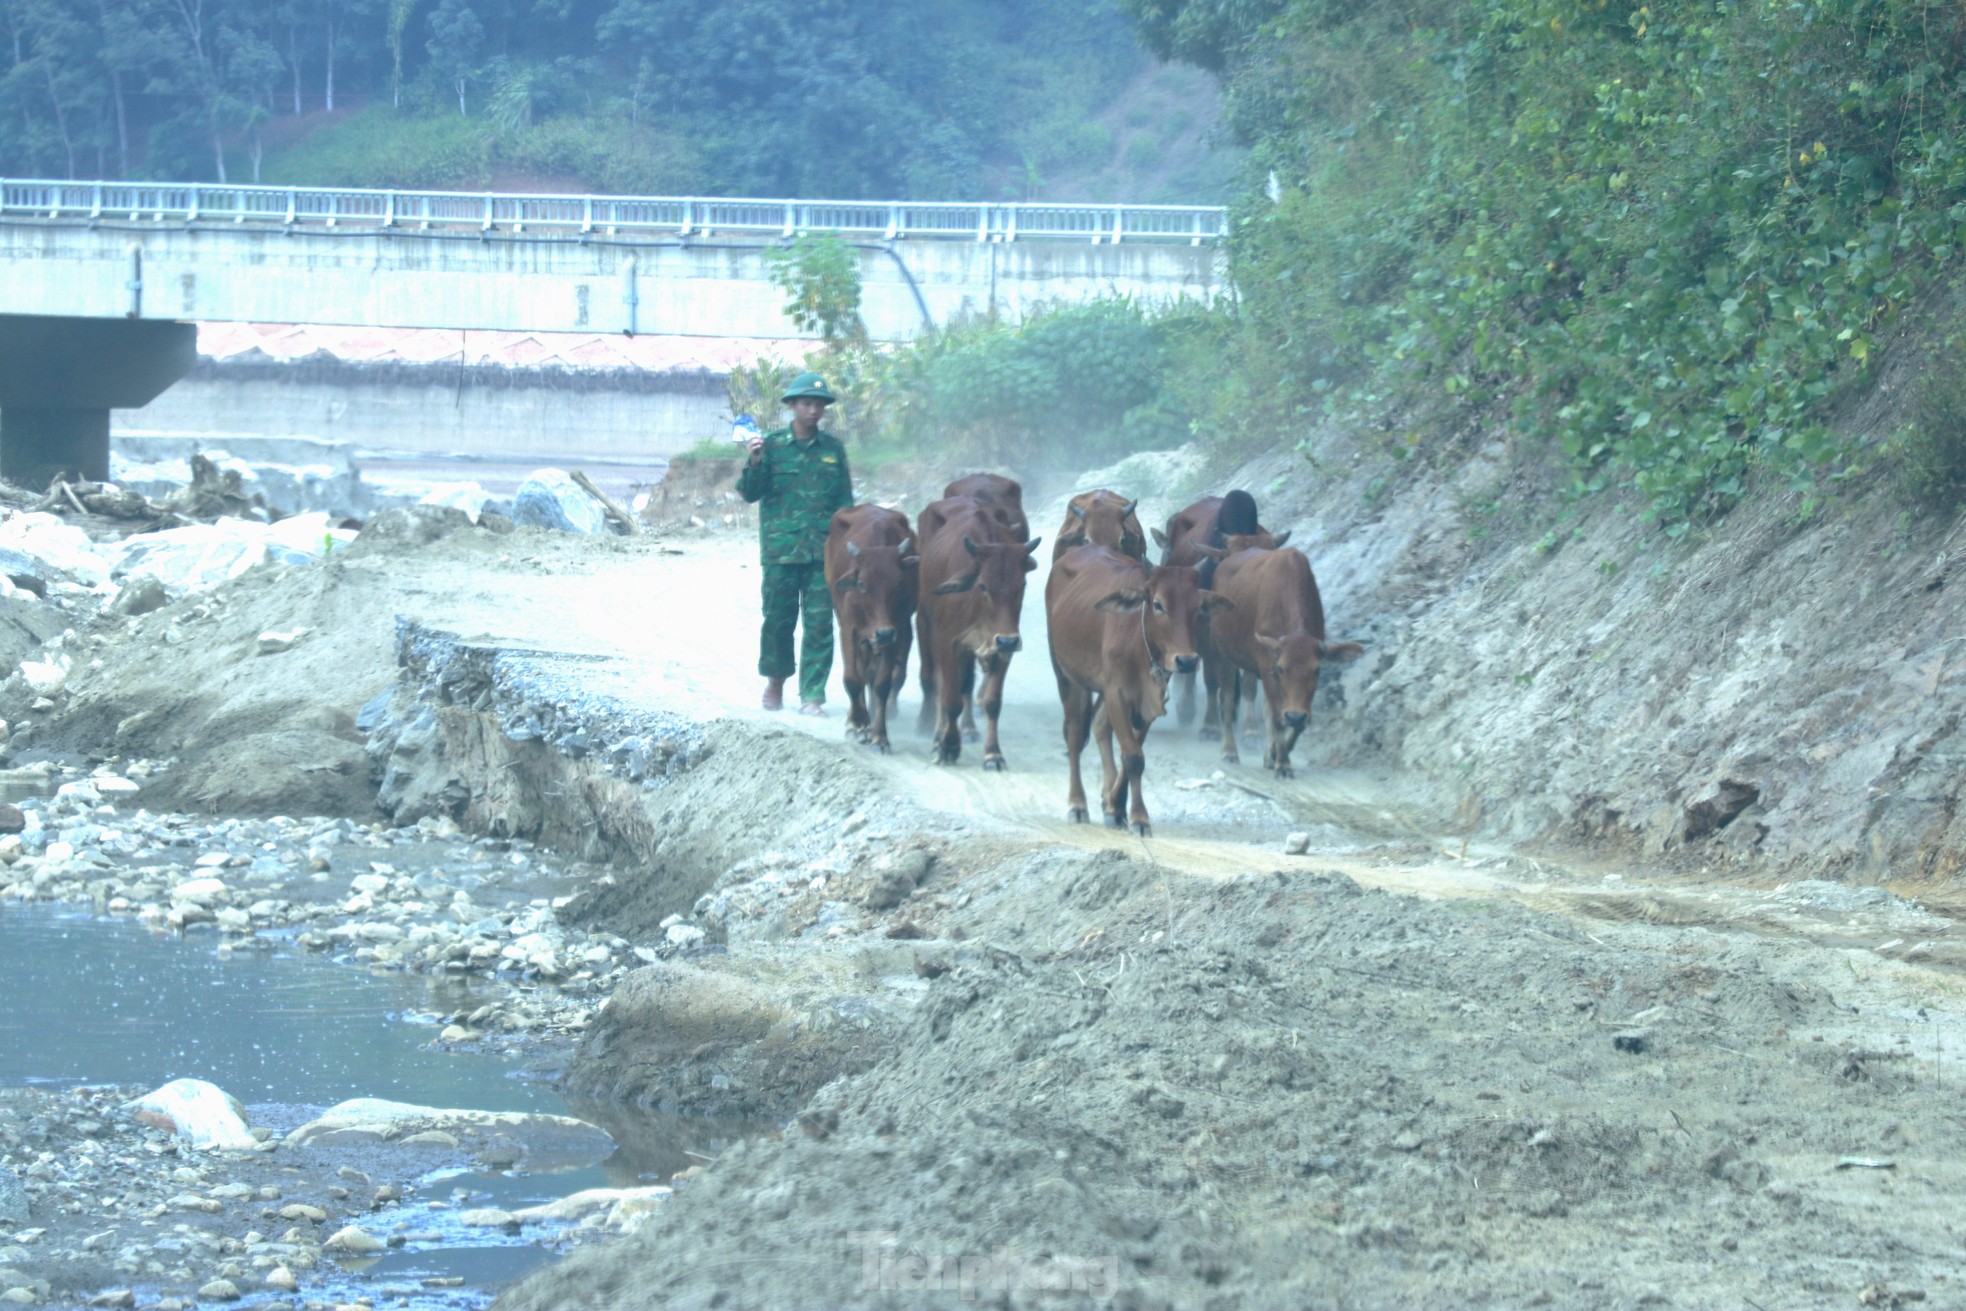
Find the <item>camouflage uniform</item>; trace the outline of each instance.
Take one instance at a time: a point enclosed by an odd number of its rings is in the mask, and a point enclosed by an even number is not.
[[[736,487],[745,501],[758,503],[763,612],[759,673],[766,678],[784,678],[794,673],[793,638],[795,624],[803,615],[804,629],[797,668],[801,701],[823,703],[833,658],[833,610],[823,573],[823,553],[833,513],[854,503],[846,454],[839,440],[821,429],[806,443],[797,442],[789,428],[766,434],[761,461],[745,466]]]

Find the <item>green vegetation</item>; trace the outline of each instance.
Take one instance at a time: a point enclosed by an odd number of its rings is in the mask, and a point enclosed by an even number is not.
[[[1948,515],[1966,505],[1966,357],[1966,350],[1956,336],[1947,340],[1928,362],[1914,384],[1908,424],[1888,443],[1887,453],[1901,493],[1913,505]]]
[[[1396,7],[1341,0],[1126,0],[1150,49],[1220,73],[1234,132],[1251,147],[1249,194],[1238,207],[1230,255],[1242,301],[1233,341],[1232,425],[1286,434],[1299,406],[1372,413],[1390,396],[1432,398],[1455,430],[1476,414],[1563,461],[1576,494],[1630,488],[1672,533],[1737,501],[1757,473],[1805,485],[1859,474],[1870,453],[1827,423],[1832,403],[1868,379],[1882,331],[1911,299],[1957,264],[1966,206],[1966,8],[1930,0],[1656,0],[1418,0]]]
[[[1061,176],[1082,177],[1117,160],[1120,145],[1099,112],[1150,66],[1116,0],[917,0],[901,8],[838,0],[0,0],[0,172],[8,175],[290,181],[321,185],[488,186],[505,181],[605,191],[825,197],[1027,198]]]

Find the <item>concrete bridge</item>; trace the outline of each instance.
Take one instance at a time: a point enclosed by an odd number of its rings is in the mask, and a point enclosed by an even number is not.
[[[785,338],[796,333],[783,314],[785,294],[769,280],[769,253],[802,232],[837,232],[860,260],[863,319],[875,340],[899,341],[969,313],[1019,318],[1042,305],[1123,294],[1148,303],[1217,297],[1225,287],[1219,243],[1225,215],[1216,207],[954,204],[606,197],[0,180],[0,478],[40,486],[61,469],[107,477],[109,409],[143,406],[192,367],[197,321]]]

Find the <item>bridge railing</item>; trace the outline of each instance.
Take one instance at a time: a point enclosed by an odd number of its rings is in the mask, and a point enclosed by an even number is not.
[[[825,230],[852,237],[982,241],[1182,242],[1199,245],[1215,241],[1225,233],[1225,210],[1212,206],[1008,204],[549,195],[187,184],[0,179],[0,218],[31,218],[45,221],[237,224],[393,230],[464,229],[483,231],[698,237],[724,234],[771,238]]]

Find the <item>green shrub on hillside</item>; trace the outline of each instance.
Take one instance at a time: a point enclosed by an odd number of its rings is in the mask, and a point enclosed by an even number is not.
[[[267,154],[264,169],[265,181],[274,184],[384,188],[475,188],[484,186],[491,167],[493,136],[488,123],[452,115],[422,116],[397,112],[386,106],[373,106],[317,131],[290,148]]]
[[[1948,515],[1966,505],[1966,350],[1955,337],[1931,359],[1914,383],[1907,424],[1888,445],[1887,454],[1902,495],[1917,507]]]
[[[1543,439],[1575,469],[1574,489],[1634,488],[1673,531],[1736,500],[1757,469],[1802,482],[1854,472],[1861,454],[1825,422],[1832,398],[1867,377],[1882,325],[1955,256],[1966,226],[1966,8],[1924,0],[1800,0],[1781,4],[1702,0],[1420,0],[1397,8],[1334,0],[1129,0],[1151,41],[1228,75],[1231,123],[1251,143],[1256,185],[1237,213],[1231,250],[1244,326],[1237,343],[1247,369],[1289,396],[1341,383],[1355,404],[1416,385],[1462,410],[1505,409],[1518,435]]]

